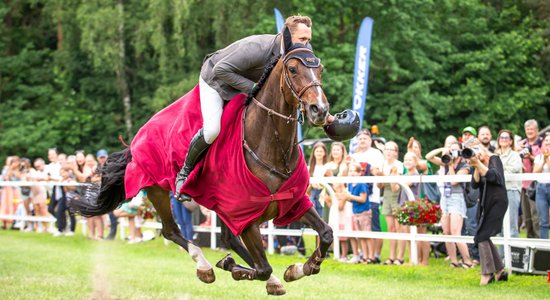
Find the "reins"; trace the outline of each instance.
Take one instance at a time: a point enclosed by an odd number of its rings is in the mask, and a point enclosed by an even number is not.
[[[288,116],[282,114],[266,106],[254,97],[252,97],[253,103],[263,110],[265,110],[273,123],[274,135],[278,146],[284,158],[282,158],[285,169],[281,171],[262,160],[250,147],[245,138],[245,123],[248,106],[245,109],[242,119],[242,139],[243,147],[260,166],[272,173],[284,179],[288,179],[293,173],[289,166],[289,155],[291,150],[304,140],[293,142],[295,138],[296,130],[293,131],[291,139],[291,143],[286,151],[283,148],[280,139],[280,135],[277,129],[273,116],[276,116],[286,120],[286,124],[290,124],[292,122],[304,123],[304,116],[303,116],[305,109],[301,97],[309,88],[322,85],[317,79],[312,81],[297,92],[288,75],[284,65],[289,59],[293,57],[291,54],[302,51],[307,51],[312,52],[311,50],[301,48],[288,52],[283,58],[283,73],[280,80],[280,90],[284,101],[286,102],[283,89],[285,84],[289,87],[292,92],[294,97],[298,100],[299,105],[298,109],[299,113],[299,117],[293,117],[295,110]]]

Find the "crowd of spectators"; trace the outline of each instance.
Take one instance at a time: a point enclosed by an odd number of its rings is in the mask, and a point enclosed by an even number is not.
[[[471,174],[472,169],[458,153],[472,141],[477,141],[502,160],[505,174],[550,172],[550,134],[540,136],[538,124],[535,120],[529,120],[524,123],[525,139],[507,129],[499,130],[494,142],[490,127],[483,126],[478,129],[468,126],[463,129],[460,136],[448,136],[441,147],[429,151],[422,157],[422,143],[412,136],[401,156],[397,143],[373,137],[369,130],[361,130],[357,137],[357,145],[352,154],[348,154],[344,143],[334,142],[328,146],[321,142],[314,144],[309,161],[310,177],[341,176],[386,176]],[[331,184],[339,203],[338,207],[333,207],[332,198],[320,184],[311,184],[308,192],[316,210],[328,223],[343,230],[382,231],[381,218],[383,218],[389,232],[409,232],[410,227],[399,224],[393,214],[394,210],[402,205],[406,197],[399,184],[391,183],[373,184]],[[79,187],[68,185],[37,185],[28,186],[0,186],[0,215],[33,215],[39,217],[47,217],[51,215],[56,218],[55,227],[49,228],[49,222],[27,222],[2,219],[2,229],[18,229],[26,231],[48,232],[56,236],[74,236],[77,219],[69,209],[68,202],[79,196]],[[102,148],[95,155],[77,151],[72,155],[62,154],[52,147],[47,154],[48,163],[42,158],[31,159],[9,156],[2,170],[0,181],[49,181],[67,183],[100,182],[100,171],[109,154]],[[510,220],[509,226],[512,237],[518,237],[523,229],[528,238],[548,238],[550,197],[550,181],[541,180],[537,181],[506,181]],[[440,186],[441,192],[440,206],[443,212],[441,223],[443,234],[474,236],[477,225],[475,216],[478,206],[469,204],[465,195],[466,184],[459,182],[445,182]],[[383,239],[360,239],[341,237],[341,261],[352,263],[380,263],[398,265],[404,264],[408,241],[389,240],[389,257],[381,258]],[[135,198],[108,215],[87,218],[88,237],[95,240],[114,239],[117,231],[118,218],[126,217],[130,226],[130,243],[142,242],[140,225],[143,221],[140,208],[147,199],[146,193],[141,193]],[[478,263],[479,255],[476,248],[462,243],[444,243],[452,267],[469,268]],[[187,239],[192,240],[194,235],[191,218],[191,209],[172,199],[174,215]],[[418,262],[427,266],[430,252],[430,242],[418,242]],[[419,188],[418,183],[408,183],[414,195],[420,199],[426,197],[426,192]],[[426,226],[418,226],[418,233],[427,233]],[[334,225],[334,214],[338,214],[339,223]],[[201,225],[209,226],[209,219]],[[207,217],[211,214],[206,211],[202,211]]]
[[[361,167],[357,174],[374,176],[433,175],[460,175],[473,174],[473,169],[461,152],[466,148],[472,148],[473,143],[499,156],[502,161],[505,174],[550,172],[550,134],[539,135],[539,127],[536,119],[524,122],[525,138],[506,129],[499,130],[494,141],[490,127],[484,126],[476,129],[470,126],[464,127],[459,136],[449,135],[441,147],[431,150],[423,158],[421,142],[411,136],[405,152],[401,156],[396,142],[373,137],[370,131],[365,129],[358,133],[356,149],[348,156],[340,142],[333,142],[328,153],[327,146],[320,142],[314,144],[309,162],[310,175],[315,177],[355,175],[356,165]],[[339,201],[338,207],[333,207],[331,198],[318,183],[310,186],[310,198],[319,214],[335,228],[358,230],[381,231],[380,220],[383,215],[388,232],[409,232],[410,227],[398,224],[393,212],[407,200],[399,184],[395,183],[368,184],[365,192],[352,192],[359,189],[353,184],[344,185],[336,184],[331,185]],[[548,239],[550,195],[550,181],[541,180],[537,182],[508,180],[506,184],[510,222],[503,226],[509,226],[512,237],[518,237],[523,229],[527,238],[539,238]],[[439,203],[443,213],[440,223],[443,233],[449,235],[475,235],[477,227],[476,214],[478,209],[479,193],[475,194],[469,183],[448,181],[439,185],[441,195]],[[379,239],[362,243],[352,238],[341,238],[341,261],[352,263],[380,263],[398,265],[403,264],[408,242],[389,240],[389,257],[380,258],[383,241]],[[480,263],[478,249],[471,244],[447,242],[444,247],[452,268],[470,268]],[[427,266],[430,252],[430,243],[418,242],[418,262]],[[417,183],[408,183],[417,200],[427,196]],[[363,214],[360,220],[355,217],[356,209],[361,205],[368,208],[369,214]],[[427,233],[427,226],[418,226],[418,233]],[[339,215],[339,225],[330,219],[335,213]],[[403,163],[398,159],[403,156]],[[468,199],[476,197],[473,202]]]
[[[108,150],[100,149],[95,156],[80,150],[71,155],[60,153],[54,148],[50,148],[47,154],[48,163],[42,158],[36,158],[31,165],[30,159],[17,156],[8,156],[0,177],[0,181],[24,182],[26,181],[38,183],[32,186],[20,185],[0,185],[0,214],[9,215],[43,217],[43,221],[25,221],[9,219],[2,219],[2,229],[17,229],[27,232],[51,233],[54,237],[67,236],[74,236],[77,223],[77,217],[69,208],[69,202],[77,199],[81,195],[82,187],[78,183],[96,183],[100,181],[101,170],[108,158]],[[140,193],[136,198],[110,213],[105,215],[86,218],[87,237],[93,240],[114,239],[117,233],[118,219],[122,217],[127,218],[130,229],[129,243],[138,243],[143,241],[140,227],[143,222],[147,198],[144,193]],[[53,227],[49,227],[48,217],[54,216],[56,221]],[[45,181],[55,183],[49,185],[37,184]],[[58,182],[62,184],[55,185]]]

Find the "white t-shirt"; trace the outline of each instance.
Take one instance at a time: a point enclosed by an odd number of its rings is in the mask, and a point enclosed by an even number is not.
[[[536,156],[534,161],[534,165],[540,165],[544,159],[543,155],[541,154],[537,156]],[[542,173],[550,173],[550,171],[548,166],[545,162],[543,168]],[[539,183],[550,183],[550,181],[548,180],[538,180]]]
[[[367,151],[361,152],[354,152],[351,156],[356,162],[360,163],[365,162],[371,165],[371,169],[376,168],[382,170],[384,159],[383,155],[380,150],[371,147]],[[369,196],[369,201],[375,203],[380,203],[380,189],[373,183],[373,188],[372,195]]]

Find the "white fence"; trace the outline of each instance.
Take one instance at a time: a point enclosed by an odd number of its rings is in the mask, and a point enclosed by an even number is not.
[[[347,237],[404,240],[410,241],[410,262],[417,265],[417,241],[444,242],[456,242],[473,243],[473,236],[434,235],[430,234],[418,234],[415,226],[410,226],[410,233],[376,232],[352,231],[344,231],[333,227],[334,237],[334,259],[340,257],[339,237]],[[338,207],[338,201],[329,183],[398,183],[406,192],[409,200],[416,200],[407,183],[412,182],[420,182],[420,176],[359,176],[357,177],[331,177],[311,178],[309,182],[324,185],[332,199],[333,207]],[[492,241],[498,245],[504,245],[505,253],[505,264],[507,269],[511,269],[511,246],[541,248],[550,249],[550,240],[537,239],[515,238],[510,238],[510,221],[508,211],[504,219],[504,227],[503,237],[491,237]],[[318,234],[311,229],[300,230],[296,229],[276,229],[270,220],[267,228],[260,229],[263,235],[267,235],[268,243],[268,253],[274,254],[274,238],[279,235],[288,236],[314,235]],[[432,175],[430,176],[422,176],[422,182],[470,182],[471,175]],[[550,180],[550,173],[529,173],[527,174],[512,174],[506,175],[506,181],[537,180]],[[216,217],[212,216],[211,228],[194,226],[196,232],[210,232],[210,247],[213,249],[217,248],[216,239],[216,234],[222,232],[216,223]],[[59,183],[46,182],[12,182],[0,181],[0,186],[25,186],[38,184],[53,185],[59,185]],[[0,219],[18,219],[30,221],[38,221],[55,222],[55,218],[21,217],[0,215]],[[147,222],[141,227],[146,228],[161,228],[161,223]],[[121,232],[124,232],[125,223],[121,222]],[[332,223],[339,224],[337,219]],[[337,218],[339,214],[334,214]]]

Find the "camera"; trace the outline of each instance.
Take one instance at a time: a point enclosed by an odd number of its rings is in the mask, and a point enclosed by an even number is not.
[[[441,161],[445,164],[447,164],[453,159],[460,157],[467,159],[469,159],[476,155],[478,151],[476,149],[470,148],[465,148],[462,150],[454,150],[452,151],[448,154],[446,154],[441,157]]]
[[[527,155],[531,153],[531,149],[532,149],[530,144],[527,144],[519,153],[520,157],[523,159],[525,155]]]

